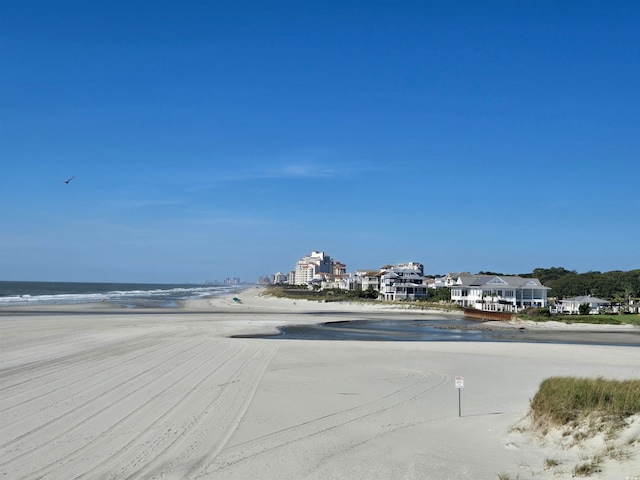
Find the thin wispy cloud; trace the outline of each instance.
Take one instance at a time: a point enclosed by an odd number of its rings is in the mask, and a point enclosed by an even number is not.
[[[232,184],[236,183],[264,181],[309,180],[321,181],[340,178],[348,177],[354,169],[350,167],[342,165],[338,168],[327,162],[314,161],[280,163],[269,161],[256,162],[268,166],[264,167],[247,162],[243,167],[232,171],[220,172],[213,178],[209,177],[207,183],[198,183],[191,186],[188,190],[195,192],[210,189],[225,183]],[[233,165],[243,162],[228,162]]]
[[[340,175],[340,172],[330,167],[308,163],[298,163],[279,166],[263,170],[249,171],[222,176],[220,181],[237,182],[264,179],[285,179],[289,178],[296,179],[304,178],[315,179],[324,179],[333,178]]]
[[[180,224],[192,226],[255,226],[262,226],[275,224],[272,219],[261,216],[257,216],[238,214],[233,214],[226,212],[212,212],[200,211],[188,217],[174,218],[169,221],[175,224]]]
[[[275,175],[283,178],[290,177],[301,178],[299,177],[308,178],[328,178],[337,176],[338,172],[333,169],[310,164],[296,164],[290,165],[284,167],[279,171],[274,172]]]
[[[138,201],[133,201],[128,204],[129,206],[134,207],[144,208],[163,207],[182,206],[186,204],[184,201],[176,200],[140,200]]]

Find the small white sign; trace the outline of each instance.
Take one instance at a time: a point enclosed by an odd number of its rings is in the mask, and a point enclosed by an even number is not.
[[[458,388],[463,388],[464,384],[464,378],[460,376],[456,377],[455,378],[455,387]]]

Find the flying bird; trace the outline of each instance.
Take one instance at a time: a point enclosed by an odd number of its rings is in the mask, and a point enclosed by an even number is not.
[[[62,180],[61,182],[67,184],[68,184],[76,177],[74,176],[70,177],[70,178],[66,180]]]

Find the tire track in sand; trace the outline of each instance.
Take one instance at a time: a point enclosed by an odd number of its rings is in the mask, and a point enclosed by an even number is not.
[[[197,478],[220,452],[222,451],[237,430],[254,399],[261,381],[271,361],[278,351],[277,346],[268,354],[268,358],[262,364],[253,374],[248,383],[249,387],[249,391],[244,396],[244,400],[235,413],[230,412],[232,415],[231,422],[225,422],[227,426],[221,439],[213,449],[209,451],[188,469],[185,478]],[[238,391],[237,396],[242,395],[243,391]]]
[[[179,435],[166,435],[155,443],[159,445],[155,451],[142,452],[150,458],[136,470],[126,475],[126,469],[120,470],[110,478],[142,479],[169,476],[176,478],[190,478],[189,469],[199,468],[198,462],[222,449],[235,430],[254,395],[261,378],[277,348],[253,345],[244,343],[243,350],[250,346],[254,350],[240,359],[240,363],[235,365],[229,364],[224,368],[217,369],[217,395],[200,406],[197,413],[191,416],[181,430]],[[137,438],[138,442],[151,435],[158,437],[151,430],[151,426]],[[171,412],[166,412],[163,418],[168,417]],[[192,400],[188,406],[194,406]],[[195,389],[189,395],[195,392]]]
[[[211,464],[195,478],[201,478],[210,476],[223,475],[225,470],[237,464],[291,445],[292,444],[310,439],[315,436],[326,434],[356,422],[380,415],[413,402],[446,383],[450,380],[450,375],[434,371],[425,373],[419,372],[419,378],[405,386],[381,397],[359,405],[295,425],[233,446],[222,451],[216,459],[216,464]],[[372,440],[374,436],[365,440]]]
[[[113,420],[109,427],[95,436],[89,441],[62,456],[57,457],[49,463],[23,477],[25,479],[41,478],[52,475],[58,467],[63,467],[65,478],[70,478],[75,476],[67,470],[68,466],[76,464],[86,456],[91,455],[92,448],[117,436],[114,432],[126,424],[129,420],[144,417],[141,413],[145,411],[158,397],[184,380],[190,375],[181,376],[163,389],[160,393],[156,394],[143,403],[138,405],[123,417]],[[203,353],[198,351],[170,370],[148,382],[147,385],[161,378],[170,374],[177,369],[191,362],[195,357]],[[198,365],[196,369],[213,359],[223,355],[229,348],[217,351],[213,357],[208,357]],[[95,419],[99,415],[105,412],[104,408],[74,427],[76,429]],[[108,408],[116,408],[118,403],[141,390],[137,389],[112,403]],[[92,469],[91,477],[96,478]],[[200,346],[205,342],[201,342],[196,346]],[[204,351],[210,351],[209,347]]]
[[[0,388],[0,392],[4,392],[30,382],[43,378],[48,378],[57,373],[64,372],[68,369],[69,365],[79,364],[85,361],[93,361],[102,359],[124,351],[134,351],[147,345],[157,344],[157,339],[166,338],[157,335],[155,339],[144,338],[139,341],[139,345],[133,344],[129,341],[125,341],[114,344],[110,344],[97,348],[88,348],[82,351],[75,352],[52,358],[45,359],[5,368],[0,369],[0,381],[5,385]],[[30,371],[37,371],[38,375],[26,378],[25,377]],[[3,398],[11,398],[6,393]],[[12,383],[13,377],[19,380]]]
[[[158,345],[158,340],[150,340],[133,347],[122,347],[111,352],[110,356],[114,357],[107,368],[97,362],[103,356],[91,357],[90,362],[86,362],[82,359],[78,359],[74,362],[69,361],[69,365],[64,366],[57,371],[43,376],[50,376],[63,371],[67,374],[63,377],[70,383],[61,383],[59,378],[55,377],[51,381],[40,384],[32,388],[18,392],[8,396],[3,396],[4,403],[17,396],[28,395],[28,399],[8,406],[0,410],[0,414],[6,414],[17,408],[24,407],[33,402],[41,402],[45,398],[75,386],[80,386],[84,390],[95,387],[109,381],[113,377],[102,378],[106,372],[120,368],[123,361],[128,362],[138,361],[152,355],[166,347],[166,345]],[[122,359],[119,355],[139,350],[141,348],[145,348],[144,352],[127,359]],[[82,366],[86,363],[92,363],[78,372],[74,373],[73,369],[79,361]],[[92,377],[99,373],[98,380],[86,386],[87,379]],[[45,388],[46,393],[38,396],[32,392]],[[49,408],[52,404],[41,405],[40,410]],[[14,423],[5,422],[2,426],[7,427]],[[57,388],[46,388],[51,385],[57,385]],[[156,347],[149,350],[146,345]],[[34,379],[19,383],[28,383]],[[78,378],[81,372],[83,376]]]
[[[190,345],[171,355],[161,363],[155,364],[134,376],[130,376],[113,387],[109,390],[90,398],[81,404],[67,411],[63,414],[49,420],[35,428],[14,437],[0,445],[0,449],[5,449],[31,437],[39,438],[38,444],[6,461],[0,463],[0,467],[5,467],[19,461],[23,461],[25,457],[32,456],[43,449],[49,447],[49,442],[65,437],[92,420],[116,406],[120,402],[142,391],[144,388],[183,366],[183,361],[157,376],[153,376],[152,379],[143,383],[134,383],[154,370],[161,370],[165,368],[167,363],[188,351],[192,351],[208,341],[200,340],[196,346]],[[44,438],[43,432],[59,423],[75,417],[80,412],[98,401],[108,401],[107,405],[95,411],[90,411],[85,418],[59,431],[54,431],[52,437]],[[125,389],[124,393],[117,398],[111,399],[117,390]],[[133,390],[127,390],[123,387],[136,384]],[[187,361],[198,355],[197,351],[188,357]]]
[[[188,380],[190,376],[197,376],[199,370],[206,368],[208,372],[194,384],[171,405],[162,409],[160,414],[139,433],[132,438],[126,443],[110,454],[109,458],[94,466],[88,471],[71,478],[75,480],[86,478],[130,478],[132,474],[127,472],[134,469],[141,470],[158,459],[168,447],[158,447],[165,442],[176,442],[190,431],[196,423],[197,417],[202,414],[202,409],[197,416],[189,415],[179,426],[173,426],[168,430],[163,428],[164,423],[172,421],[172,416],[192,406],[188,403],[198,393],[202,393],[206,383],[217,376],[222,369],[239,357],[245,349],[241,344],[239,349],[232,350],[228,345],[223,354],[231,350],[230,355],[209,372],[208,368],[212,361],[216,360],[224,354],[206,358],[186,377],[181,380]],[[139,409],[131,413],[119,423],[111,427],[105,434],[112,434],[124,422],[134,419],[145,411]],[[219,391],[213,401],[209,402],[208,407],[225,392]],[[177,439],[170,440],[175,432],[179,432]],[[148,407],[155,399],[151,399],[144,407]],[[164,429],[160,434],[154,430]],[[161,453],[157,452],[158,448],[162,448]],[[152,455],[150,460],[144,459]]]

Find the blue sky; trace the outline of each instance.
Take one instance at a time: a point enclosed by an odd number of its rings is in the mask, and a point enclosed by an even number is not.
[[[421,261],[428,273],[489,270],[515,274],[558,265],[581,272],[640,269],[640,2],[340,1],[10,1],[0,1],[1,114],[0,280],[196,282],[234,276],[253,282],[261,275],[290,270],[300,257],[318,249],[347,264],[348,271],[407,261]]]

